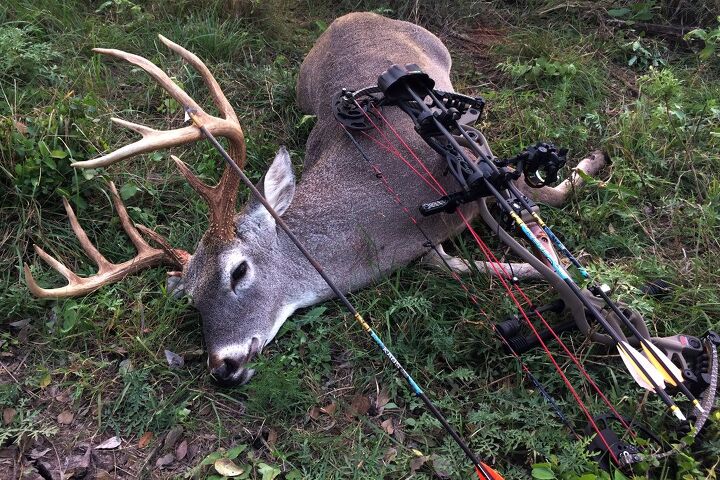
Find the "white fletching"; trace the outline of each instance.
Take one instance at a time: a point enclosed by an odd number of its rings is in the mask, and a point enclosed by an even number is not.
[[[669,373],[667,375],[663,375],[667,383],[676,386],[678,382],[683,382],[683,376],[681,370],[656,346],[651,341],[647,341],[642,343],[645,355],[661,372],[663,368]]]
[[[622,359],[635,381],[642,387],[650,391],[656,391],[652,384],[643,372],[643,369],[649,375],[651,380],[655,382],[661,389],[665,389],[665,383],[662,375],[651,362],[626,342],[623,341],[618,344],[618,350]]]

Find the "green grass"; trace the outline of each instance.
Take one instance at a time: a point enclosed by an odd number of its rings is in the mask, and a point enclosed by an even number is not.
[[[209,2],[23,2],[11,0],[0,5],[0,262],[0,361],[0,407],[19,412],[0,436],[30,450],[37,438],[68,446],[72,437],[103,439],[118,434],[134,457],[134,473],[161,478],[213,476],[212,460],[223,455],[246,467],[242,478],[408,478],[414,464],[413,478],[469,478],[467,460],[339,305],[332,301],[293,316],[256,363],[258,374],[248,385],[230,390],[217,389],[206,373],[198,314],[184,301],[166,295],[162,269],[143,272],[85,298],[55,301],[32,300],[21,276],[26,261],[44,286],[63,282],[36,257],[30,245],[39,244],[81,274],[93,274],[93,265],[83,256],[66,221],[60,198],[69,198],[90,238],[111,261],[127,260],[135,253],[112,211],[105,181],[113,180],[121,187],[132,218],[168,236],[172,243],[192,251],[206,226],[207,208],[176,172],[166,151],[104,169],[78,172],[68,165],[131,142],[133,135],[109,124],[111,115],[162,127],[181,125],[182,113],[149,78],[123,64],[100,59],[90,48],[113,47],[140,54],[160,64],[204,106],[210,102],[196,75],[155,40],[158,32],[188,47],[206,61],[238,113],[248,139],[248,175],[257,180],[280,144],[288,145],[298,166],[309,130],[295,104],[294,81],[304,55],[333,18],[352,9],[374,9],[390,16],[419,21],[442,36],[455,58],[455,89],[489,100],[482,127],[497,155],[509,155],[542,138],[570,148],[574,159],[595,148],[607,149],[614,163],[559,210],[544,209],[544,214],[573,250],[589,254],[590,268],[648,317],[653,334],[700,333],[720,327],[720,269],[718,235],[720,220],[720,63],[717,56],[702,60],[686,45],[613,28],[603,6],[547,10],[559,2],[528,2],[522,6],[444,2],[430,3],[223,1]],[[488,324],[514,311],[496,283],[477,275],[467,278],[492,316],[482,317],[448,276],[413,265],[351,296],[354,303],[371,318],[382,338],[476,450],[509,478],[529,478],[534,464],[539,479],[550,468],[559,479],[602,478],[580,441],[575,441],[491,335]],[[673,424],[661,416],[662,406],[633,387],[618,358],[607,359],[604,349],[570,336],[574,348],[621,411],[631,415],[639,408],[641,419],[671,439]],[[711,478],[720,445],[717,427],[712,424],[693,457],[680,456],[636,471],[638,478]],[[162,471],[143,461],[166,432],[179,425],[198,453]],[[584,418],[546,358],[538,351],[524,358],[574,423],[582,427]],[[705,5],[672,9],[671,2],[648,2],[654,23],[683,20],[715,27]],[[201,177],[215,178],[217,158],[209,145],[202,144],[183,151]],[[660,300],[641,297],[636,288],[660,277],[675,285],[671,297]],[[389,400],[382,413],[353,414],[353,400],[366,395],[373,403],[381,389]],[[86,413],[72,426],[57,425],[56,416],[64,409]],[[185,368],[167,369],[164,349],[185,355]],[[527,285],[533,299],[553,297],[545,285]],[[155,434],[149,448],[135,448],[144,432]],[[398,431],[391,437],[381,425],[392,418]],[[453,249],[477,254],[459,238]],[[570,380],[580,385],[580,374],[568,367]],[[20,332],[9,323],[31,319]],[[335,404],[332,416],[316,410]],[[594,412],[604,409],[586,394]]]

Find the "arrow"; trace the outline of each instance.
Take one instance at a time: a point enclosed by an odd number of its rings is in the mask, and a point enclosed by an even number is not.
[[[594,287],[592,291],[600,296],[613,311],[639,340],[645,354],[650,361],[662,373],[666,382],[673,386],[676,386],[693,404],[699,412],[705,413],[698,399],[692,394],[684,383],[684,378],[679,368],[656,346],[649,340],[644,337],[635,326],[600,287]]]

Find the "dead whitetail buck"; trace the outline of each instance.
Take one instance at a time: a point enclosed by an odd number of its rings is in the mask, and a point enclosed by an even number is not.
[[[281,148],[258,188],[344,291],[357,290],[429,252],[425,240],[390,198],[332,115],[331,95],[345,87],[361,87],[375,83],[378,74],[391,65],[413,63],[434,79],[438,88],[451,92],[449,52],[439,39],[421,27],[371,14],[350,14],[334,21],[310,52],[302,65],[297,86],[298,103],[305,113],[317,115],[317,122],[307,142],[302,181],[296,185],[288,152]],[[119,264],[111,263],[94,247],[79,224],[68,202],[64,202],[72,228],[87,255],[99,266],[97,274],[83,279],[35,245],[36,253],[69,281],[67,286],[49,289],[39,287],[26,264],[26,282],[34,295],[43,299],[86,295],[141,269],[164,263],[182,270],[170,274],[181,277],[181,286],[201,315],[212,375],[223,383],[244,382],[252,373],[242,366],[273,339],[281,325],[296,310],[331,298],[333,293],[258,201],[252,200],[236,213],[239,177],[227,167],[217,185],[211,186],[201,182],[184,162],[173,156],[179,171],[210,206],[209,226],[193,254],[171,247],[163,237],[145,227],[133,225],[113,184],[109,186],[121,224],[139,251],[135,258]],[[245,164],[246,149],[243,131],[233,108],[200,58],[162,36],[160,41],[199,71],[214,100],[221,117],[210,116],[157,66],[139,56],[113,49],[95,49],[100,53],[124,60],[145,70],[180,104],[191,109],[213,135],[229,140],[230,154],[240,168]],[[196,125],[164,131],[113,118],[113,122],[138,132],[143,138],[99,158],[73,164],[80,168],[101,168],[141,154],[195,142],[204,137]],[[377,148],[370,159],[391,182],[406,205],[421,205],[435,194],[418,183],[406,168]],[[428,163],[433,176],[442,178],[447,190],[453,190],[451,178],[441,176],[447,164],[414,133],[412,121],[399,111],[387,111],[388,121]],[[454,215],[436,215],[419,220],[425,232],[438,243],[463,230],[462,222]],[[574,175],[557,187],[534,190],[531,195],[547,204],[560,205],[580,179]],[[597,153],[582,161],[579,167],[592,176],[603,166],[603,156]],[[523,263],[510,266],[519,277],[534,275],[535,269]],[[464,260],[446,258],[459,272],[469,269]],[[477,207],[471,203],[461,209],[470,218],[476,213]],[[141,236],[140,231],[160,247],[151,247]],[[490,271],[489,266],[477,261],[479,270]]]

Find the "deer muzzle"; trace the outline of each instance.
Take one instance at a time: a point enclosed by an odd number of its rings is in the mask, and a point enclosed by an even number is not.
[[[249,344],[249,348],[224,348],[217,352],[208,352],[208,364],[212,376],[217,383],[222,386],[235,386],[247,383],[252,377],[255,372],[254,369],[247,368],[244,366],[259,354],[261,348],[260,339],[257,337],[253,337]]]

